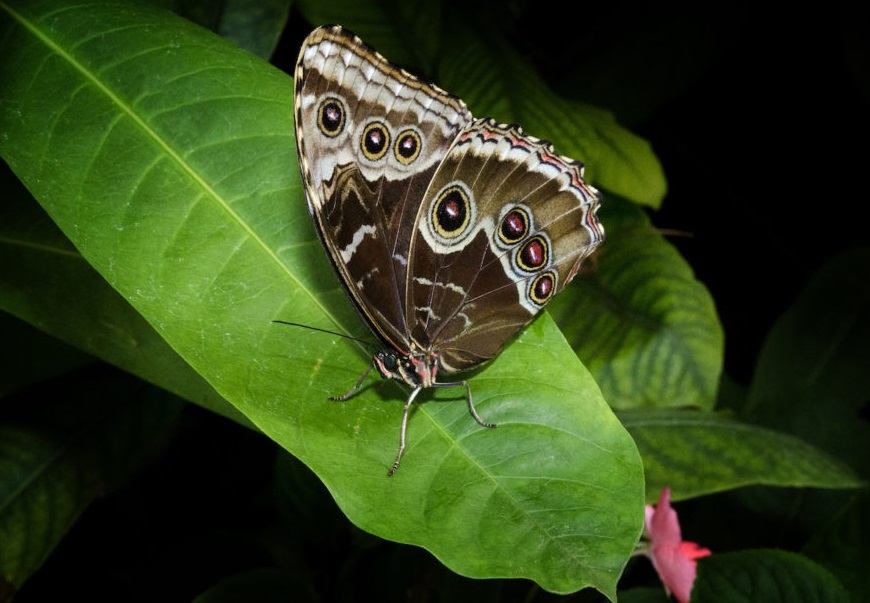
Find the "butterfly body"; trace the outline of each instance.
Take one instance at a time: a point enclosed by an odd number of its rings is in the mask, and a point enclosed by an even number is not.
[[[466,381],[442,382],[435,378],[478,368],[496,356],[576,274],[581,262],[603,241],[603,231],[595,215],[600,195],[583,180],[582,164],[556,154],[550,144],[525,134],[519,127],[473,117],[462,101],[398,68],[342,28],[328,25],[312,32],[303,45],[296,68],[296,135],[298,152],[309,208],[323,243],[350,298],[384,347],[372,359],[381,376],[402,381],[413,388],[403,414],[401,447],[393,472],[401,459],[409,407],[422,388],[465,386],[470,412],[479,423],[490,426],[477,416]]]

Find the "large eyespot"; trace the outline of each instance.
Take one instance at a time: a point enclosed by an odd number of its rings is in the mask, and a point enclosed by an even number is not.
[[[516,264],[523,270],[527,272],[533,272],[539,270],[547,265],[549,253],[549,242],[541,235],[536,235],[524,243],[520,248],[516,257]]]
[[[389,133],[386,126],[381,122],[375,121],[368,124],[364,129],[361,141],[361,149],[366,158],[372,161],[376,161],[382,158],[385,154],[389,146]]]
[[[506,213],[502,219],[498,229],[498,236],[502,243],[506,245],[514,244],[522,240],[527,234],[530,228],[530,219],[529,214],[524,208],[517,206]]]
[[[464,186],[458,183],[452,183],[443,189],[437,197],[432,207],[431,216],[431,222],[436,233],[442,237],[449,239],[453,239],[463,234],[466,230],[469,224],[471,216],[471,202],[469,193]]]
[[[340,134],[344,128],[345,122],[345,113],[344,106],[340,100],[334,97],[330,97],[323,101],[318,108],[318,125],[320,130],[325,136],[334,137]]]
[[[528,293],[529,298],[537,305],[542,306],[554,295],[556,283],[555,276],[552,272],[548,271],[535,277],[531,282]]]
[[[395,156],[398,161],[404,165],[408,165],[415,161],[420,154],[422,145],[421,137],[417,131],[409,128],[403,131],[397,136],[394,149]]]

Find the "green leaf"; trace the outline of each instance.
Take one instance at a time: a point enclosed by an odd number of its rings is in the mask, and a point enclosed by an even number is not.
[[[0,417],[0,573],[0,584],[5,582],[17,588],[40,566],[85,508],[99,496],[115,486],[142,464],[167,437],[183,405],[180,400],[156,389],[134,383],[126,376],[110,378],[75,380],[72,376],[64,379],[62,387],[25,390],[18,398],[8,400]]]
[[[601,398],[599,390],[548,317],[536,321],[498,360],[470,380],[476,406],[484,418],[500,423],[496,430],[483,429],[468,416],[462,388],[424,396],[452,402],[416,404],[409,426],[409,444],[399,473],[389,480],[385,473],[396,452],[401,407],[407,392],[393,383],[366,387],[346,403],[329,402],[325,397],[345,392],[371,362],[358,346],[324,333],[272,323],[278,318],[363,335],[365,330],[344,294],[315,235],[300,186],[292,133],[292,80],[253,56],[171,14],[121,3],[23,2],[1,4],[0,133],[1,155],[83,256],[193,369],[267,435],[312,468],[353,523],[383,538],[424,546],[456,572],[473,577],[529,577],[553,592],[571,592],[590,585],[615,599],[615,584],[640,533],[643,513],[643,472],[634,443]]]
[[[846,603],[850,598],[842,585],[833,575],[821,566],[797,554],[775,550],[758,550],[735,553],[714,554],[698,561],[697,577],[692,594],[692,603],[735,603],[763,601],[767,603]]]
[[[612,197],[605,200],[600,213],[608,238],[595,258],[594,268],[582,276],[548,306],[550,312],[597,381],[611,406],[618,409],[642,407],[675,407],[690,406],[711,410],[714,405],[723,362],[724,338],[712,298],[705,286],[696,279],[690,267],[674,248],[657,233],[641,209]]]
[[[870,477],[870,446],[870,427],[865,420],[857,420],[870,398],[870,309],[870,247],[862,247],[835,256],[816,273],[787,312],[774,325],[761,351],[743,414],[753,420],[789,431],[843,459],[866,477]]]
[[[654,502],[660,490],[670,485],[675,500],[693,497],[750,485],[831,488],[857,488],[865,485],[846,465],[821,451],[790,435],[735,421],[714,414],[691,411],[637,409],[619,413],[623,423],[632,435],[641,453],[647,479],[647,501]]]

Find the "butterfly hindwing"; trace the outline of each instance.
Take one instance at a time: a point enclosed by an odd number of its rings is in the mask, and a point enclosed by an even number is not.
[[[478,120],[462,131],[435,175],[419,211],[412,250],[406,303],[412,338],[421,347],[436,346],[441,353],[442,369],[448,372],[470,369],[494,357],[521,328],[530,322],[541,308],[573,278],[582,259],[594,250],[603,234],[594,214],[599,202],[598,192],[582,180],[582,164],[555,154],[549,144],[524,134],[518,127],[499,124],[491,120]]]

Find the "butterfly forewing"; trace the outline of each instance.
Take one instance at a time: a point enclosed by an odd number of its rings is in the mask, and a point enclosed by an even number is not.
[[[366,320],[383,341],[399,349],[409,349],[404,304],[408,249],[419,204],[432,176],[459,131],[472,119],[463,102],[399,69],[339,26],[315,29],[302,46],[296,70],[296,139],[308,203],[323,241],[347,291]]]

